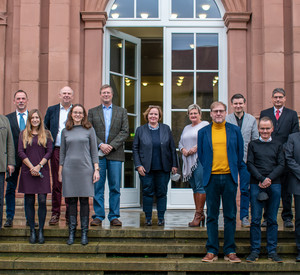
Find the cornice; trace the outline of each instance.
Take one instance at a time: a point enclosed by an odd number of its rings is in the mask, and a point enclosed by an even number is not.
[[[105,25],[108,18],[107,13],[104,11],[82,11],[81,13],[81,17],[82,19],[85,23],[85,29],[103,29],[103,28]]]
[[[7,18],[6,13],[2,12],[0,12],[0,25],[7,25]]]
[[[252,12],[226,12],[223,18],[224,20],[225,26],[229,29],[227,30],[238,29],[243,30],[247,29],[247,24],[249,21],[251,17]]]

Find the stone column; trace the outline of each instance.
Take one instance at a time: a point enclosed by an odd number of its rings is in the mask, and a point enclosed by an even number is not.
[[[6,19],[6,1],[1,1],[0,8],[0,41],[2,41],[0,44],[0,102],[1,100],[0,109],[0,114],[4,114],[4,106],[5,98],[4,94],[5,89],[4,85],[5,65],[5,47],[6,43],[2,43],[7,40],[5,39],[6,35],[6,28],[7,24]]]
[[[227,28],[228,50],[228,101],[230,101],[231,96],[236,93],[241,93],[247,98],[248,87],[247,86],[248,81],[247,72],[247,23],[250,19],[251,12],[239,12],[226,12],[224,16],[224,20]]]
[[[85,107],[88,109],[97,105],[99,105],[99,89],[102,84],[102,79],[103,57],[103,28],[107,20],[107,16],[106,12],[102,11],[82,11],[81,16],[84,23],[84,85],[84,94],[83,98]]]

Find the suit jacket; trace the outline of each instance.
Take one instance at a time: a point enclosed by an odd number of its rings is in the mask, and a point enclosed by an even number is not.
[[[135,167],[142,166],[144,167],[147,173],[151,170],[152,154],[152,140],[151,133],[149,128],[148,123],[137,128],[135,135],[133,143],[133,155],[134,163]],[[178,167],[177,160],[176,149],[172,134],[169,126],[165,124],[159,123],[160,134],[161,150],[162,165],[165,172],[170,172],[172,169],[172,167]]]
[[[279,118],[278,121],[276,118],[274,114],[274,107],[261,111],[260,118],[264,117],[265,116],[269,117],[273,122],[274,126],[274,130],[272,134],[272,139],[278,140],[281,144],[283,144],[287,141],[289,134],[294,133],[299,131],[299,122],[297,112],[293,110],[284,107],[282,113]]]
[[[56,139],[58,133],[59,127],[59,122],[60,108],[60,104],[58,104],[48,107],[44,120],[45,127],[50,131],[53,138],[53,146],[55,145]]]
[[[243,140],[239,127],[229,123],[225,123],[226,132],[227,148],[227,153],[230,170],[233,180],[237,185],[238,181],[238,175],[239,171],[245,171],[245,164],[243,160],[244,151]],[[213,161],[212,135],[212,124],[211,124],[199,130],[198,135],[198,157],[203,167],[203,186],[207,186],[209,182],[211,174]]]
[[[247,113],[244,113],[244,116],[242,124],[241,131],[243,137],[244,143],[244,162],[246,162],[247,158],[248,145],[250,141],[254,140],[259,138],[259,136],[257,124],[255,117]],[[236,118],[234,114],[235,113],[233,113],[226,116],[226,121],[237,126],[238,126]]]
[[[9,121],[6,116],[0,115],[0,172],[2,173],[7,171],[7,165],[15,165],[15,151],[14,142],[12,134],[11,127]]]
[[[105,156],[108,160],[125,161],[125,155],[124,151],[123,144],[126,140],[129,134],[129,127],[127,114],[127,110],[121,107],[117,106],[113,104],[112,107],[112,113],[110,129],[107,144],[109,144],[114,148],[109,154]],[[105,124],[103,112],[103,105],[98,106],[93,108],[88,111],[88,119],[91,123],[95,130],[97,138],[97,143],[98,147],[101,143],[105,143]]]
[[[19,157],[17,152],[18,148],[18,144],[20,132],[19,124],[18,123],[16,111],[6,115],[7,119],[8,118],[10,125],[13,138],[14,145],[15,151],[15,159],[16,167],[21,167],[22,163],[22,161]]]
[[[291,134],[288,138],[288,140],[285,147],[285,151],[286,163],[290,170],[289,176],[288,187],[288,191],[293,194],[298,195],[300,195],[300,132],[299,132]]]

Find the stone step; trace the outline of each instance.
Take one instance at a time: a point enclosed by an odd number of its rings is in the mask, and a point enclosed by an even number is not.
[[[241,264],[233,264],[226,261],[221,258],[213,263],[214,264],[201,262],[201,258],[194,257],[178,259],[142,257],[132,258],[124,258],[116,257],[106,258],[101,255],[87,255],[83,256],[65,255],[49,255],[45,257],[44,255],[16,253],[7,255],[0,252],[0,269],[7,274],[10,269],[16,272],[20,272],[28,270],[45,272],[50,271],[55,272],[55,274],[63,273],[73,271],[85,273],[105,271],[116,272],[121,271],[142,272],[143,275],[146,271],[157,272],[185,272],[199,272],[214,272],[214,274],[225,271],[234,273],[241,272],[252,272],[252,274],[267,272],[271,274],[277,273],[282,274],[299,274],[300,270],[300,265],[295,262],[293,258],[288,257],[284,257],[284,263],[277,264],[263,257],[254,263],[247,263],[244,258]]]

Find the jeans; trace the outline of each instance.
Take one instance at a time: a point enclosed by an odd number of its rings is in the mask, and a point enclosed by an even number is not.
[[[236,246],[234,237],[236,228],[236,210],[237,212],[236,202],[237,184],[233,180],[231,174],[212,174],[210,180],[208,184],[205,188],[206,193],[207,215],[207,230],[208,238],[206,246],[207,252],[217,255],[219,251],[218,226],[219,211],[220,205],[220,198],[222,198],[223,209],[224,223],[224,244],[223,251],[226,256],[231,253],[235,253]]]
[[[280,202],[281,192],[281,184],[271,184],[271,186],[264,190],[268,193],[269,198],[266,202],[266,209],[269,209],[266,213],[267,225],[267,250],[268,254],[276,253],[277,241],[277,234],[278,230],[277,217],[278,210]],[[261,227],[262,211],[264,206],[264,202],[257,201],[257,195],[260,193],[261,189],[257,184],[251,184],[250,189],[251,213],[250,241],[251,243],[251,251],[259,254],[261,246]]]
[[[6,215],[7,219],[11,219],[13,220],[15,213],[15,193],[18,181],[20,167],[16,167],[15,170],[10,177],[7,177],[6,182],[7,180],[7,185],[5,197],[6,205]]]
[[[189,178],[189,183],[192,189],[193,189],[193,193],[198,193],[205,194],[205,191],[203,185],[203,168],[199,160],[198,159],[197,165],[198,165],[196,169],[192,172],[192,175],[190,179]]]
[[[288,176],[289,172],[284,172],[281,176],[281,189],[282,207],[282,211],[281,216],[283,221],[291,221],[293,220],[292,203],[292,194],[288,192],[288,181],[289,177]]]
[[[31,230],[35,228],[35,194],[25,194],[25,204],[26,206],[25,208],[26,216]],[[46,202],[46,198],[47,194],[38,194],[38,214],[39,224],[39,228],[43,228],[45,223],[46,215],[47,211]]]
[[[4,197],[4,184],[5,174],[4,172],[0,172],[0,229],[2,228],[3,214]]]
[[[158,219],[164,219],[164,215],[166,210],[167,200],[167,189],[168,183],[170,179],[170,173],[159,170],[148,171],[150,173],[145,173],[145,177],[140,175],[140,179],[142,183],[143,195],[143,210],[146,216],[146,219],[152,219],[153,199],[155,194],[157,202],[157,207]]]
[[[249,217],[249,213],[250,195],[250,189],[249,191],[250,185],[250,176],[246,166],[243,166],[239,173],[240,179],[240,194],[241,192],[240,199],[240,220],[241,220],[245,217]]]
[[[106,173],[107,173],[109,189],[109,212],[108,217],[109,221],[120,217],[120,190],[122,167],[122,162],[120,161],[107,160],[105,156],[104,158],[99,158],[100,180],[94,184],[94,189],[95,193],[93,203],[94,211],[95,213],[92,217],[93,219],[97,218],[101,220],[105,219],[104,194],[104,190],[106,178]]]

